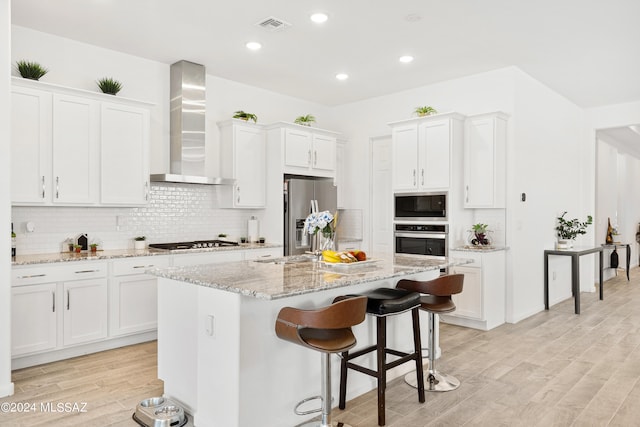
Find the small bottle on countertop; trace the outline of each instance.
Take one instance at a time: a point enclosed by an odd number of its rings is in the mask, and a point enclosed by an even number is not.
[[[12,258],[16,256],[16,235],[14,231],[13,230],[13,223],[11,223],[11,256]]]

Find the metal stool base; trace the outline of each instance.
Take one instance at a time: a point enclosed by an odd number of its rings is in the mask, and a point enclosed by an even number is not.
[[[297,427],[330,427],[328,426],[335,427],[353,427],[350,425],[345,423],[339,422],[332,422],[329,424],[321,424],[321,421],[317,420],[319,421],[313,421],[302,424]]]
[[[460,386],[460,381],[456,378],[450,375],[437,372],[432,372],[426,369],[423,372],[425,384],[425,391],[436,392],[443,392],[455,390]],[[414,388],[417,388],[417,380],[415,370],[405,375],[404,379],[407,384]]]

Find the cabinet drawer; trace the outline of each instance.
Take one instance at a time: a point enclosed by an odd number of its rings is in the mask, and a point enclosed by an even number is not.
[[[11,286],[19,286],[63,281],[99,278],[107,276],[107,262],[95,263],[74,262],[64,265],[48,264],[22,268],[16,267],[12,268],[12,273]]]
[[[464,264],[463,266],[468,267],[482,267],[482,254],[477,252],[465,251],[458,251],[452,250],[449,254],[450,258],[457,259],[466,259],[473,260],[473,262],[468,264]]]
[[[282,257],[282,248],[266,248],[264,249],[256,249],[246,250],[244,257],[245,260],[259,260],[264,259]]]
[[[113,261],[113,275],[117,276],[139,274],[143,274],[148,269],[159,267],[168,267],[170,263],[169,257],[165,256],[155,256],[153,257],[138,257],[126,259],[116,260]]]

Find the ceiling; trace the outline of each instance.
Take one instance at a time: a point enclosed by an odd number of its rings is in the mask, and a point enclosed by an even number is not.
[[[210,74],[330,106],[343,104],[507,66],[516,66],[581,107],[592,107],[640,100],[640,27],[637,23],[640,7],[639,0],[542,0],[532,1],[496,0],[398,0],[389,1],[355,0],[255,0],[233,1],[205,0],[13,0],[12,5],[12,23],[19,25],[169,64],[182,59],[204,64]],[[287,21],[291,27],[273,33],[255,24],[271,16]],[[322,25],[312,23],[308,16],[315,11],[325,11],[330,19]],[[245,43],[251,40],[262,42],[263,48],[256,52],[245,49]],[[406,54],[414,55],[415,61],[409,64],[400,64],[398,57]],[[340,72],[349,73],[348,81],[337,81],[334,76]]]

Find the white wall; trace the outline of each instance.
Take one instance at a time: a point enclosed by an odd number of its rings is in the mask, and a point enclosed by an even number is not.
[[[4,52],[0,56],[0,231],[0,272],[0,397],[13,394],[13,384],[11,380],[11,369],[10,338],[11,324],[10,259],[8,255],[10,250],[10,237],[8,231],[10,227],[10,195],[9,190],[10,160],[10,125],[9,121],[10,113],[10,67],[11,35],[10,30],[11,24],[10,0],[0,0],[0,52]]]
[[[589,194],[594,194],[594,181],[584,177],[594,168],[583,152],[595,149],[593,145],[585,142],[585,122],[583,110],[518,69],[515,73],[515,113],[512,119],[515,132],[509,142],[509,160],[507,166],[507,242],[511,249],[508,254],[507,293],[507,317],[510,322],[516,322],[543,309],[543,249],[554,247],[556,239],[556,217],[564,211],[568,212],[567,217],[585,220],[588,215],[595,215]],[[569,257],[551,257],[550,262],[550,272],[556,271],[556,281],[550,281],[550,303],[571,297]],[[581,285],[584,290],[593,290],[593,256],[581,259]],[[578,239],[576,244],[592,244],[594,227],[590,227],[589,234]],[[526,202],[520,202],[522,192],[526,193]]]

